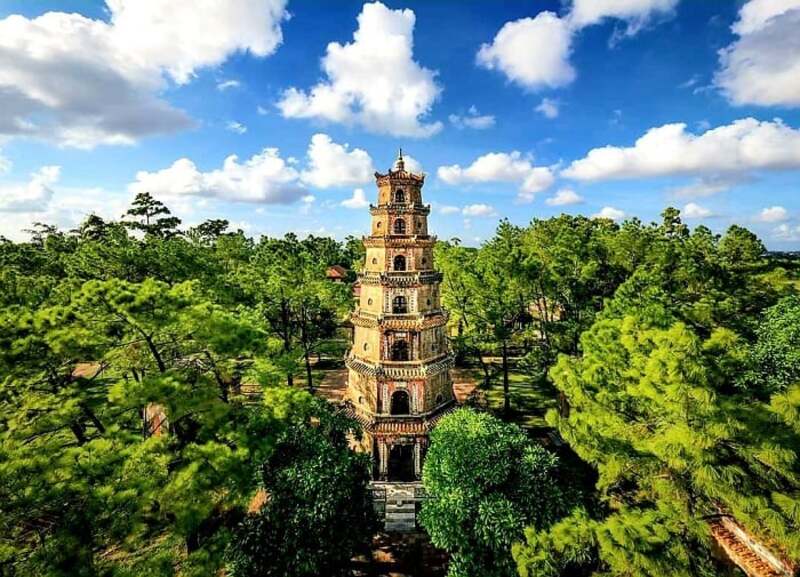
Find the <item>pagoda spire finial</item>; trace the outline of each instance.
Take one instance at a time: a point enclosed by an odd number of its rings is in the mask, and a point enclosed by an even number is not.
[[[396,159],[394,170],[399,171],[405,170],[405,165],[402,152],[402,148],[400,146],[397,161]]]

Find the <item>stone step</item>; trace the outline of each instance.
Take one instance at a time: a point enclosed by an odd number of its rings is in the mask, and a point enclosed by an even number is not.
[[[386,513],[386,521],[399,521],[402,519],[411,519],[412,521],[418,516],[412,511],[409,513]]]
[[[415,503],[395,503],[387,502],[386,505],[386,510],[401,510],[405,511],[410,510],[412,511],[416,509]]]
[[[414,522],[409,522],[405,521],[401,522],[391,522],[387,521],[385,525],[385,530],[388,532],[409,532],[415,530],[415,526]]]

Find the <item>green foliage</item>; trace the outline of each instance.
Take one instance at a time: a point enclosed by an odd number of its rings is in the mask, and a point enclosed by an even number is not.
[[[601,567],[613,575],[713,575],[717,572],[710,555],[707,519],[722,512],[732,514],[753,532],[778,545],[792,557],[800,553],[799,525],[795,510],[787,505],[800,497],[797,454],[800,438],[776,419],[764,404],[732,392],[729,382],[742,360],[740,341],[729,329],[720,328],[704,339],[682,322],[657,327],[632,315],[617,319],[601,319],[582,338],[582,358],[561,357],[550,373],[556,385],[570,401],[568,416],[550,412],[547,417],[582,458],[596,467],[600,476],[597,485],[602,505],[596,520],[576,512],[575,523],[581,523],[583,549],[577,551],[563,541],[563,527],[548,533],[528,531],[526,545],[515,550],[522,574],[535,574],[553,564],[558,574],[578,552],[587,560],[597,558]]]
[[[370,460],[368,455],[354,453],[347,445],[347,434],[358,434],[357,424],[328,408],[320,401],[311,407],[316,418],[315,424],[298,423],[290,427],[279,439],[276,448],[262,466],[262,481],[267,501],[254,513],[249,515],[237,529],[228,553],[230,573],[235,576],[251,577],[264,576],[296,577],[322,575],[345,575],[352,555],[367,549],[376,526],[368,484],[370,477]]]
[[[451,556],[449,573],[450,577],[475,575],[496,576],[513,575],[514,569],[511,553],[511,543],[521,538],[525,525],[544,527],[551,523],[564,507],[564,499],[556,478],[557,458],[536,444],[530,441],[518,427],[504,423],[489,415],[465,409],[460,409],[441,419],[431,435],[431,444],[424,463],[423,480],[428,496],[422,507],[420,520],[435,545],[448,551]]]
[[[222,569],[225,549],[257,489],[260,470],[287,437],[287,430],[330,419],[308,393],[277,386],[286,379],[286,365],[311,354],[334,329],[347,286],[326,287],[323,264],[311,252],[322,249],[339,259],[345,250],[329,239],[262,241],[260,249],[240,232],[228,232],[225,221],[208,221],[181,235],[167,208],[147,194],[137,198],[125,224],[90,216],[77,230],[66,233],[45,225],[35,227],[30,243],[0,242],[0,571],[4,575],[211,575]],[[287,360],[281,337],[259,306],[258,288],[276,288],[282,283],[292,284],[291,355]],[[151,437],[142,419],[146,407],[164,419],[164,435]],[[254,404],[238,393],[244,385],[264,387],[262,404]],[[279,259],[287,254],[297,255],[282,270],[292,275],[277,279]],[[336,455],[343,460],[351,458],[339,435]],[[269,256],[276,266],[264,272],[259,267]],[[248,287],[249,279],[259,279],[259,287]]]
[[[800,296],[788,296],[764,312],[763,319],[756,332],[756,340],[750,348],[749,370],[742,380],[744,385],[752,388],[757,395],[764,396],[774,393],[782,393],[790,386],[800,382]]]

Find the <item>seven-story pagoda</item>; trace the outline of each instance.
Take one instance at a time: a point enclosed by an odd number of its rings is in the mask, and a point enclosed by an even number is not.
[[[418,480],[428,441],[428,433],[440,416],[452,406],[454,401],[449,371],[453,361],[447,345],[445,328],[447,316],[440,303],[440,285],[442,274],[434,270],[433,253],[435,237],[429,235],[427,223],[430,207],[423,205],[421,191],[425,177],[406,170],[401,151],[393,169],[386,174],[376,173],[378,204],[369,208],[372,218],[371,235],[363,240],[366,251],[364,271],[359,275],[360,293],[358,305],[352,316],[354,331],[353,347],[346,361],[349,372],[346,399],[366,432],[360,448],[373,454],[375,480],[402,482]]]

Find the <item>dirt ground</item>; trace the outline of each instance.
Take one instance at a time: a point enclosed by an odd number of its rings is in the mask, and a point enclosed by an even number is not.
[[[371,557],[362,556],[354,559],[352,573],[353,577],[441,577],[445,575],[447,570],[447,554],[432,546],[427,536],[423,533],[390,534],[380,533],[374,539]]]

